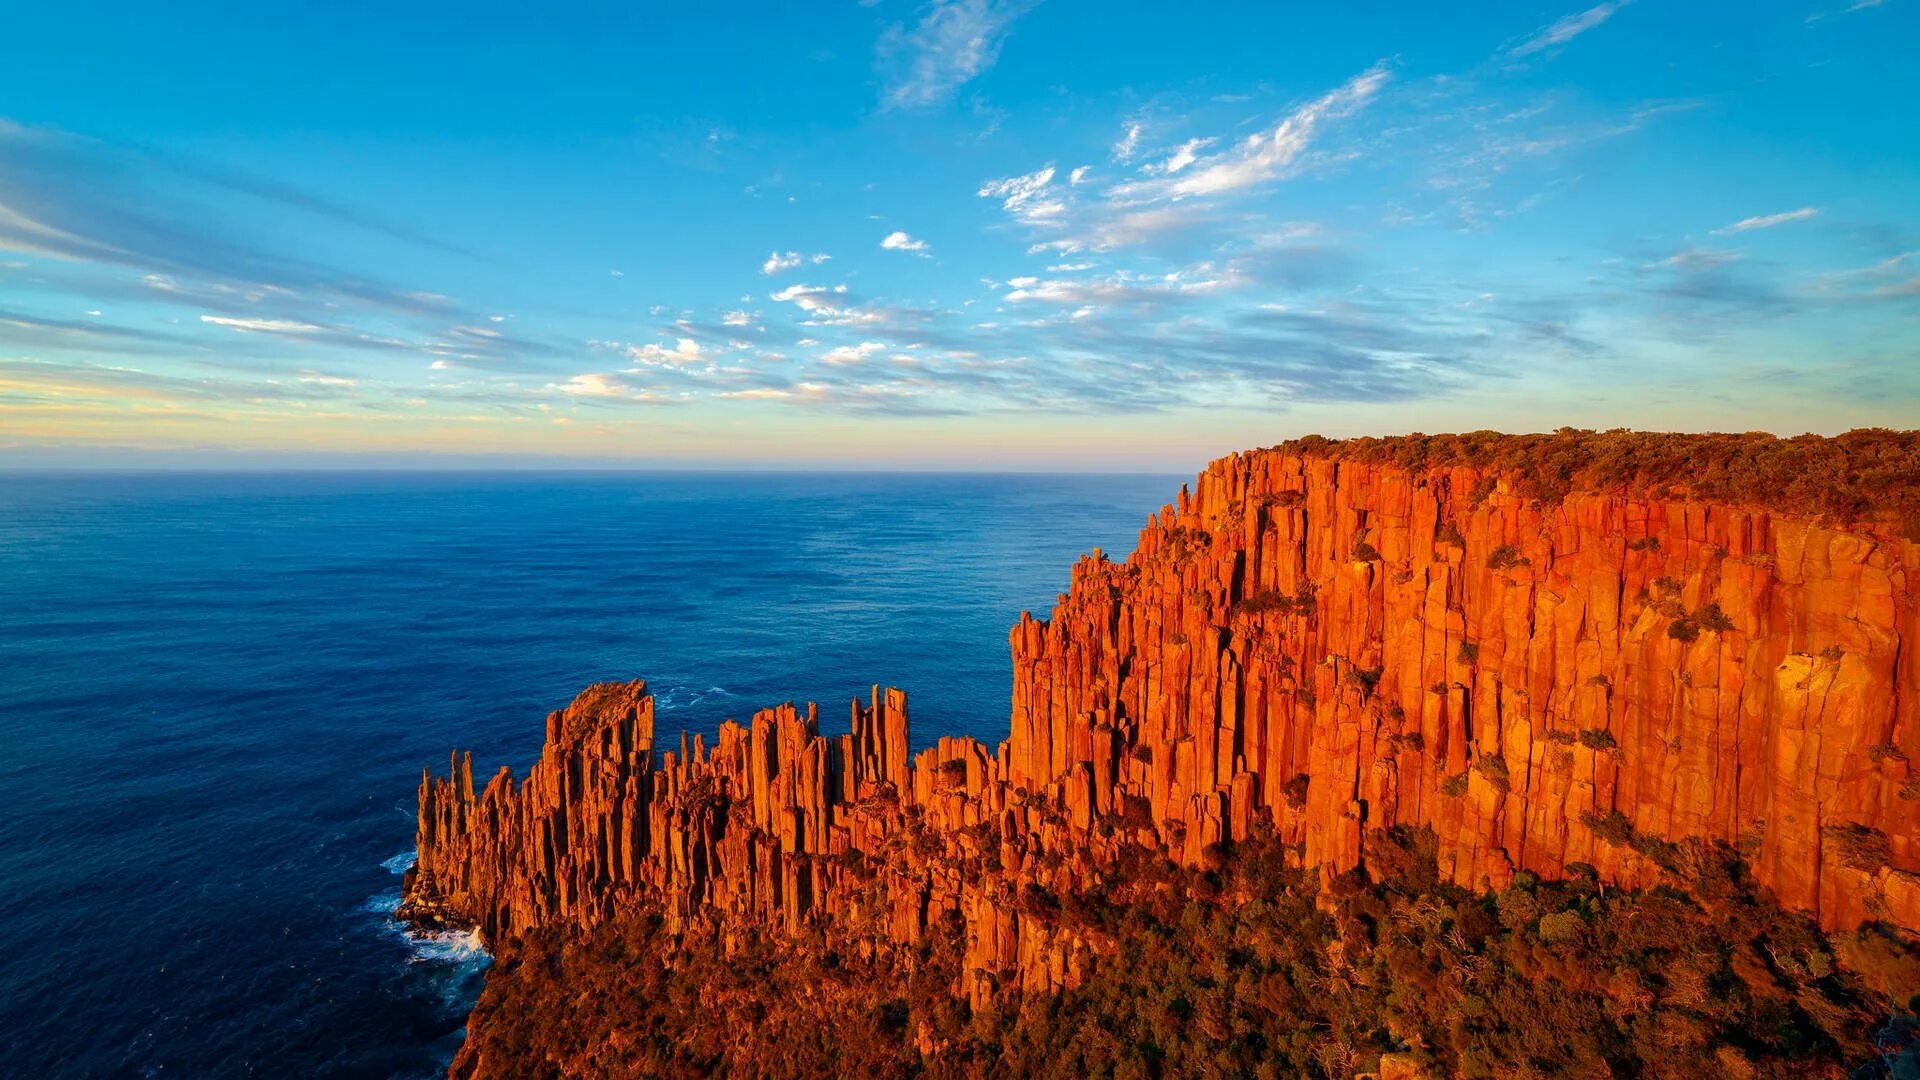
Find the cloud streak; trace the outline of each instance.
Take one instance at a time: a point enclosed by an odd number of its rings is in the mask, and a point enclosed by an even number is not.
[[[1782,225],[1811,219],[1819,215],[1820,209],[1812,207],[1803,207],[1798,209],[1767,215],[1751,216],[1724,227],[1713,230],[1713,235],[1731,235],[1756,230],[1769,229]]]
[[[924,108],[948,101],[959,88],[993,66],[1014,22],[1037,5],[1038,0],[934,0],[912,28],[897,23],[882,34],[876,46],[876,59],[888,78],[881,103],[888,109]]]
[[[1544,27],[1508,48],[1505,55],[1514,58],[1525,57],[1557,47],[1603,24],[1622,8],[1630,0],[1609,0],[1577,13],[1566,16]]]

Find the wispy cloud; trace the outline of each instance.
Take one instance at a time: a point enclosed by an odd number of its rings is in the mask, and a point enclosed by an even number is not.
[[[1361,111],[1379,96],[1391,79],[1390,64],[1383,60],[1326,93],[1293,107],[1271,125],[1210,153],[1221,140],[1210,136],[1192,136],[1164,150],[1164,155],[1137,167],[1131,176],[1095,192],[1085,183],[1057,184],[1055,167],[1050,164],[1032,172],[988,181],[977,190],[979,197],[996,199],[1016,222],[1043,233],[1029,250],[1062,252],[1105,251],[1178,235],[1221,216],[1215,205],[1301,174],[1318,162],[1334,160],[1314,148],[1332,125]],[[1140,126],[1134,123],[1127,130],[1127,157],[1139,154]]]
[[[236,225],[264,210],[297,227],[302,216],[445,252],[451,249],[324,198],[269,179],[43,128],[30,128],[0,119],[0,253],[14,252],[33,262],[45,287],[101,305],[173,306],[180,313],[168,323],[255,336],[262,361],[275,359],[281,347],[310,349],[332,347],[371,352],[410,352],[463,367],[538,369],[554,357],[554,346],[486,326],[486,317],[431,289],[407,287],[311,257],[288,239],[298,228],[271,231]],[[122,336],[125,348],[155,351],[166,341],[176,356],[192,356],[214,348],[209,338],[181,329],[162,332],[100,326],[64,329],[49,325],[34,330],[49,348],[70,347],[83,334]]]
[[[245,379],[183,377],[126,366],[81,362],[0,359],[0,400],[31,394],[68,401],[105,400],[137,400],[161,402],[200,402],[281,401],[352,396],[357,391],[355,380],[304,372],[277,378]]]
[[[323,327],[309,323],[283,319],[239,318],[203,314],[198,317],[200,322],[224,327],[243,332],[305,335],[319,333]]]
[[[1603,24],[1630,1],[1628,0],[1609,0],[1578,13],[1566,16],[1544,27],[1507,48],[1504,53],[1511,58],[1523,57],[1562,45],[1576,37]]]
[[[1755,230],[1767,229],[1790,223],[1808,220],[1819,215],[1820,209],[1813,207],[1804,207],[1794,210],[1765,215],[1751,216],[1724,227],[1712,230],[1714,235],[1729,235]]]
[[[1814,12],[1806,17],[1805,22],[1810,25],[1838,16],[1851,14],[1883,6],[1885,0],[1855,0],[1843,8]]]
[[[1916,266],[1920,266],[1920,251],[1906,251],[1893,255],[1867,266],[1836,271],[1825,275],[1824,288],[1833,294],[1857,298],[1902,300],[1920,297],[1920,274],[1915,273]]]
[[[1391,76],[1384,60],[1330,92],[1292,111],[1270,130],[1253,134],[1222,153],[1199,158],[1194,153],[1212,139],[1189,140],[1166,162],[1154,169],[1162,177],[1120,185],[1112,193],[1119,199],[1136,202],[1222,194],[1237,191],[1288,175],[1327,122],[1352,115],[1372,101]],[[1185,169],[1191,164],[1191,171],[1174,177]]]
[[[882,34],[876,46],[876,57],[887,78],[882,104],[888,108],[911,108],[935,105],[950,99],[959,88],[993,66],[1014,21],[1035,7],[1039,0],[933,0],[913,27],[896,24]]]
[[[232,215],[207,208],[220,195],[240,191],[339,221],[358,223],[351,214],[326,202],[259,181],[242,183],[204,169],[183,172],[150,155],[53,130],[28,128],[0,119],[0,251],[281,292],[319,294],[334,302],[414,314],[452,308],[446,298],[391,286],[359,274],[327,266],[239,235],[224,224]]]
[[[575,375],[564,382],[551,384],[550,388],[558,393],[572,398],[606,402],[624,402],[650,404],[666,404],[675,399],[657,393],[649,387],[616,373],[593,372]]]

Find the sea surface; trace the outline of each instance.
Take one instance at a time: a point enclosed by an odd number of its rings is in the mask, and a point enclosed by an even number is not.
[[[545,715],[593,680],[647,677],[658,698],[663,739],[785,700],[822,702],[823,724],[844,731],[847,701],[878,680],[907,688],[916,745],[956,732],[996,742],[1006,734],[1010,677],[1007,632],[1021,609],[1049,610],[1078,554],[1099,545],[1119,559],[1179,482],[1175,477],[781,474],[0,474],[0,1074],[24,1077],[434,1076],[451,1056],[487,960],[466,938],[410,936],[390,919],[412,842],[414,790],[423,764],[443,770],[454,746],[474,750],[478,776],[537,757]]]

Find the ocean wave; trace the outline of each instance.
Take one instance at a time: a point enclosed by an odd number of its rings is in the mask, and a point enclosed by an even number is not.
[[[463,967],[481,967],[492,960],[478,931],[424,931],[408,929],[405,933],[411,954],[410,963],[443,963]]]
[[[711,685],[705,689],[687,686],[670,686],[652,690],[657,709],[670,710],[694,707],[715,699],[733,697],[732,692],[718,685]]]
[[[418,853],[413,849],[409,849],[383,861],[380,865],[391,873],[397,875],[403,874],[414,866]]]

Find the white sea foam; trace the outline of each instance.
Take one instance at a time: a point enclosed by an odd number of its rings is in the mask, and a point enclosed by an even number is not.
[[[428,930],[417,929],[394,918],[403,900],[400,888],[390,888],[377,893],[363,903],[362,911],[379,916],[384,930],[407,948],[409,964],[447,965],[457,969],[456,976],[472,975],[483,969],[492,960],[478,931]],[[402,873],[414,863],[414,852],[408,851],[382,862],[383,867],[395,874]]]
[[[478,931],[426,931],[406,930],[405,934],[412,954],[411,963],[444,963],[463,966],[487,963],[491,958]]]

